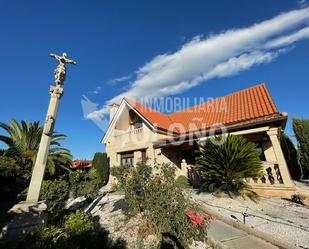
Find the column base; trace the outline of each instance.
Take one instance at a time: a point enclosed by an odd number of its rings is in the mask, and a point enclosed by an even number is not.
[[[14,239],[21,237],[26,234],[34,230],[37,226],[46,224],[47,216],[44,212],[48,208],[44,202],[33,203],[24,201],[13,206],[8,212],[14,216],[10,223],[3,228],[0,236],[1,238]]]

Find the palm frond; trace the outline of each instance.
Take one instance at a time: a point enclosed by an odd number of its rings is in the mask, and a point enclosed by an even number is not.
[[[4,135],[0,135],[0,141],[4,142],[7,146],[6,155],[14,159],[20,165],[23,170],[30,170],[29,175],[35,162],[41,138],[43,132],[43,128],[39,122],[27,122],[23,120],[19,122],[13,118],[8,124],[0,122],[0,127],[8,134]],[[69,166],[72,162],[72,156],[69,150],[65,148],[61,147],[60,141],[64,140],[68,137],[64,134],[59,133],[55,133],[52,135],[50,151],[47,162],[47,170],[49,173],[51,175],[55,173],[57,167],[67,170]]]
[[[204,182],[201,190],[206,190],[212,192],[225,192],[231,196],[235,195],[238,196],[244,192],[248,192],[250,186],[245,182],[245,178],[256,178],[262,176],[262,163],[260,159],[254,143],[247,141],[244,137],[229,135],[224,143],[219,145],[215,144],[210,140],[206,140],[204,144],[200,145],[199,150],[197,153],[195,169],[201,174]],[[222,137],[218,136],[216,139],[221,142]]]

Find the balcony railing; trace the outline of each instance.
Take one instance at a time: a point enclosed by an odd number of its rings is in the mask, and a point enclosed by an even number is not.
[[[246,180],[249,184],[254,186],[257,185],[265,185],[282,186],[284,183],[281,174],[279,166],[276,162],[263,162],[263,176],[260,178],[254,178],[246,179]]]
[[[263,162],[263,176],[259,178],[247,178],[245,179],[248,184],[254,187],[272,186],[275,187],[283,187],[284,185],[279,166],[276,162]],[[195,185],[199,185],[202,184],[203,180],[199,172],[189,165],[186,164],[185,160],[183,160],[181,164],[181,167],[186,167],[187,169],[188,176]]]
[[[117,147],[122,147],[128,145],[135,145],[139,144],[144,141],[144,134],[142,126],[141,128],[134,129],[129,131],[119,133],[119,131],[115,134],[114,135],[114,142]]]
[[[143,127],[142,127],[135,129],[121,133],[117,134],[114,135],[115,138],[123,136],[127,136],[133,134],[141,134],[143,131]]]

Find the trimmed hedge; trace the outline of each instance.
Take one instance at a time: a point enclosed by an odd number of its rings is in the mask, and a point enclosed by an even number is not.
[[[97,175],[99,181],[101,186],[103,186],[107,184],[109,177],[109,173],[110,169],[109,164],[109,160],[106,153],[96,152],[92,161],[92,166],[96,169]]]
[[[293,129],[298,142],[298,153],[299,163],[301,166],[303,173],[303,178],[309,178],[309,120],[307,119],[298,119],[294,118],[293,121]]]

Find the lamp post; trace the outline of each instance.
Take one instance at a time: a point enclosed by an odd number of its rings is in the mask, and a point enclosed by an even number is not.
[[[50,87],[50,96],[51,94],[49,105],[41,139],[36,159],[31,178],[29,189],[27,195],[26,202],[31,203],[37,203],[39,200],[39,196],[44,175],[47,160],[50,148],[50,144],[54,129],[57,114],[60,100],[64,93],[63,88],[63,84],[66,77],[66,64],[71,64],[75,65],[76,62],[67,58],[67,54],[63,52],[62,56],[51,54],[51,57],[55,58],[59,63],[57,67],[54,72],[55,81],[55,85]]]

